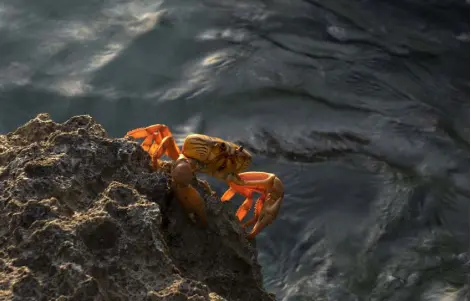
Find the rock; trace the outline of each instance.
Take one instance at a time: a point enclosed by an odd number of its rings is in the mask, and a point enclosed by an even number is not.
[[[149,157],[135,141],[108,138],[104,129],[89,116],[76,116],[61,124],[51,120],[47,114],[41,114],[13,132],[0,136],[0,300],[54,300],[58,301],[115,300],[274,300],[273,296],[263,290],[261,273],[255,247],[245,239],[244,233],[233,216],[231,204],[221,203],[214,197],[205,195],[209,222],[206,228],[192,222],[183,212],[178,202],[173,200],[168,173],[163,170],[155,173],[151,168]]]

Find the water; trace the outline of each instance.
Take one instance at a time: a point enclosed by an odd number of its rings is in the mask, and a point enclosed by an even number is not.
[[[206,133],[239,142],[256,154],[252,170],[275,172],[285,183],[286,197],[279,219],[258,236],[258,246],[267,289],[277,294],[279,300],[464,300],[469,295],[469,4],[464,1],[420,1],[404,0],[376,1],[328,0],[220,1],[92,0],[72,1],[1,0],[0,8],[0,133],[11,131],[40,112],[49,112],[55,120],[62,121],[76,114],[91,114],[116,138],[130,129],[156,123],[166,123],[180,139],[190,132]],[[227,187],[216,181],[211,182],[220,194]]]

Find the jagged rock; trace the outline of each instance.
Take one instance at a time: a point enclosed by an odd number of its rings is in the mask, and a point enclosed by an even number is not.
[[[216,198],[205,195],[209,224],[206,229],[192,222],[173,198],[167,173],[151,171],[149,157],[137,143],[126,139],[112,139],[107,136],[105,130],[89,116],[76,116],[61,124],[51,120],[47,114],[41,114],[13,132],[0,137],[0,300],[174,300],[274,300],[273,296],[263,290],[260,268],[256,260],[256,250],[246,239],[227,204],[219,202]]]

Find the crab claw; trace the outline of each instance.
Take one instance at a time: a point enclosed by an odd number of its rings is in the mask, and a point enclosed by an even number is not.
[[[272,195],[268,195],[268,196],[262,204],[260,212],[255,216],[257,217],[256,222],[252,230],[247,237],[249,239],[253,239],[257,235],[267,226],[273,222],[277,217],[282,204],[283,196],[276,198],[272,198]]]
[[[173,160],[177,160],[181,154],[181,152],[174,139],[171,132],[167,126],[162,124],[156,124],[142,128],[138,128],[127,132],[125,137],[131,137],[135,139],[144,139],[141,146],[151,156],[153,165],[156,169],[159,165],[158,160],[165,154]]]
[[[231,182],[229,183],[230,187],[223,195],[221,199],[224,202],[229,200],[237,193],[246,197],[245,201],[242,204],[237,211],[236,214],[240,222],[246,216],[252,205],[253,201],[253,194],[258,193],[261,195],[256,202],[254,216],[247,222],[243,224],[244,228],[254,225],[251,232],[248,234],[247,238],[252,239],[257,235],[268,225],[272,223],[277,216],[281,206],[284,195],[284,188],[280,179],[272,174],[260,172],[246,172],[238,175],[247,185],[239,185]],[[264,182],[264,180],[274,178],[273,181]]]
[[[240,187],[238,187],[237,190],[230,188],[225,192],[221,198],[221,201],[224,202],[228,201],[237,193],[238,193],[246,197],[246,198],[242,204],[238,209],[236,212],[236,216],[241,222],[250,210],[252,206],[253,202],[253,191],[248,188]]]
[[[192,185],[194,174],[189,163],[184,157],[175,162],[175,165],[171,173],[173,181],[172,185],[177,199],[191,219],[192,219],[193,214],[197,216],[203,226],[207,226],[207,219],[204,200],[202,198],[200,194]]]
[[[155,168],[159,168],[159,158],[166,155],[175,161],[171,172],[172,182],[172,187],[177,199],[191,219],[196,215],[203,225],[207,225],[207,220],[204,202],[198,191],[192,186],[194,175],[191,165],[188,161],[182,154],[173,137],[171,132],[167,126],[162,124],[156,124],[147,127],[134,129],[126,133],[126,137],[131,137],[135,139],[144,139],[141,145],[144,150],[149,153],[152,159],[152,163]]]

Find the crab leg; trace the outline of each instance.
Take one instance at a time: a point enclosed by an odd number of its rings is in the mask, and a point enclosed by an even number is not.
[[[126,135],[137,139],[145,138],[142,144],[142,148],[150,154],[154,168],[159,167],[158,159],[165,154],[175,162],[171,175],[173,181],[172,186],[175,192],[176,197],[188,215],[195,214],[199,219],[203,225],[207,225],[207,219],[205,209],[204,202],[198,191],[191,185],[194,178],[194,172],[188,159],[182,154],[171,133],[167,126],[160,124],[156,124],[144,128],[140,128],[129,131]]]
[[[254,214],[252,218],[243,224],[243,227],[244,229],[248,227],[252,226],[256,223],[259,218],[263,205],[264,205],[265,197],[264,195],[263,195],[259,197],[259,198],[256,202],[255,207]]]
[[[252,239],[277,217],[282,201],[284,194],[284,189],[281,180],[275,176],[271,186],[267,186],[265,182],[259,180],[262,179],[269,179],[275,175],[261,172],[248,172],[239,174],[239,176],[244,183],[250,183],[245,185],[240,185],[233,182],[229,183],[230,187],[224,194],[221,201],[226,201],[233,197],[237,193],[246,197],[246,199],[242,205],[238,209],[236,214],[240,221],[242,220],[250,209],[253,197],[253,193],[257,193],[262,194],[256,202],[254,215],[250,220],[243,225],[244,228],[255,225],[247,237]]]
[[[188,162],[186,158],[182,157],[177,160],[171,174],[173,181],[172,185],[174,189],[177,199],[190,217],[194,213],[205,227],[207,224],[207,218],[205,208],[204,201],[198,191],[191,185],[194,177],[194,173],[189,162]]]
[[[235,184],[237,186],[242,186],[248,188],[253,191],[270,191],[271,187],[273,187],[276,177],[274,174],[262,172],[244,172],[246,173],[241,173],[237,175],[230,174],[226,177],[226,181],[232,188],[231,184]]]
[[[247,197],[240,207],[238,209],[236,212],[236,215],[240,222],[241,221],[242,221],[248,213],[252,206],[253,202],[253,195],[249,195],[251,196]]]
[[[277,216],[281,206],[283,197],[283,194],[277,198],[270,196],[265,201],[258,204],[256,204],[255,215],[257,218],[256,222],[252,230],[247,237],[249,239],[253,239],[257,235],[268,225],[272,223]]]
[[[164,155],[165,154],[169,157],[174,160],[177,160],[180,156],[180,151],[173,137],[172,136],[168,136],[164,138],[163,138],[160,144],[158,145],[154,143],[151,147],[149,151],[150,156],[151,154],[152,161],[154,166],[158,166],[158,159]]]
[[[150,154],[152,161],[154,167],[158,167],[158,159],[165,154],[173,160],[177,160],[180,156],[181,152],[172,135],[170,131],[167,126],[161,124],[157,124],[142,128],[138,128],[130,131],[125,135],[138,139],[144,138],[142,145],[141,143],[142,148]]]
[[[223,195],[220,200],[223,202],[230,200],[237,192],[247,198],[245,200],[235,213],[238,218],[241,222],[247,214],[251,208],[253,203],[253,196],[254,192],[263,193],[269,189],[266,188],[267,184],[267,178],[269,182],[271,180],[271,174],[260,172],[254,172],[250,173],[245,173],[241,174],[240,180],[242,181],[243,185],[233,183],[229,183],[230,187]],[[259,199],[257,203],[262,201]]]
[[[233,197],[237,192],[237,191],[231,188],[230,188],[228,189],[227,189],[225,193],[222,195],[221,200],[223,202],[229,201],[229,200],[233,198]]]
[[[160,133],[160,129],[164,127],[164,125],[158,124],[150,126],[149,126],[145,128],[138,128],[127,132],[125,136],[126,137],[131,137],[135,139],[140,139],[144,138],[144,140],[141,146],[145,151],[149,151],[150,148],[154,142],[158,144],[161,142],[162,138]]]
[[[244,201],[238,209],[235,214],[239,220],[240,221],[242,221],[251,209],[253,202],[253,193],[255,192],[248,188],[242,187],[238,187],[238,191],[234,189],[230,188],[225,192],[221,198],[221,201],[224,202],[228,201],[239,191],[239,193],[247,198]]]

